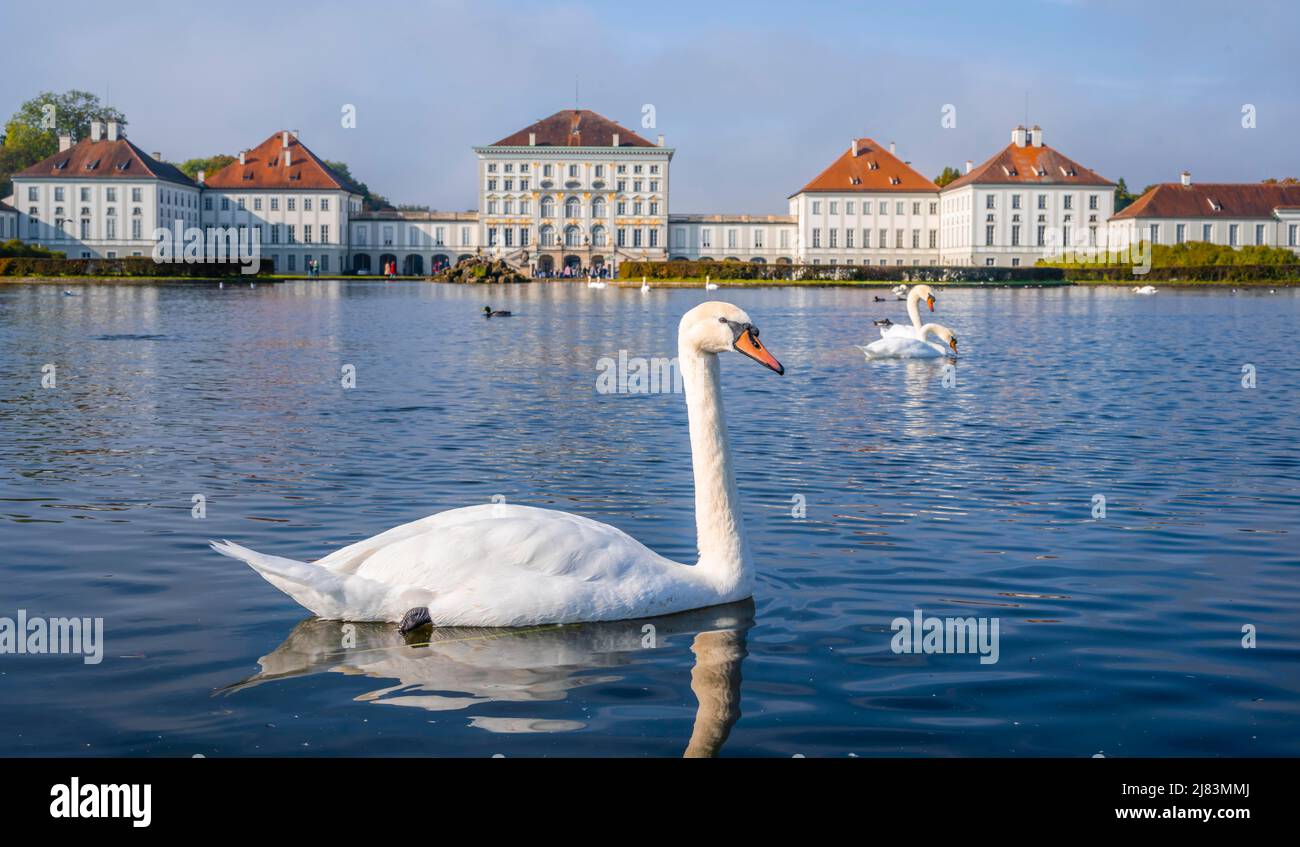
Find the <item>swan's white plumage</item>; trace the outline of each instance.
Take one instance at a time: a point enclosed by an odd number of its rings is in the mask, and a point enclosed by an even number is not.
[[[937,358],[949,355],[949,349],[938,343],[918,340],[913,337],[905,337],[892,335],[858,348],[869,358]]]
[[[733,347],[732,329],[718,317],[748,325],[748,315],[729,303],[708,302],[688,311],[679,329],[679,353],[688,409],[695,480],[699,563],[691,567],[662,557],[617,528],[570,513],[518,505],[488,504],[445,511],[398,527],[340,549],[312,564],[263,554],[226,541],[212,544],[214,550],[247,563],[266,579],[322,619],[400,621],[411,608],[427,607],[434,626],[511,626],[617,620],[661,615],[736,601],[752,595],[753,575],[743,531],[721,404],[716,353]]]

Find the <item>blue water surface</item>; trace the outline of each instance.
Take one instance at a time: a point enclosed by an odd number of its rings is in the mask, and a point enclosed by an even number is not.
[[[960,361],[867,362],[854,346],[871,340],[873,317],[906,318],[885,289],[595,290],[564,284],[493,287],[321,281],[247,286],[184,285],[0,286],[0,615],[103,617],[104,661],[90,666],[74,655],[0,655],[0,755],[546,755],[1067,756],[1300,755],[1300,458],[1300,364],[1295,351],[1298,291],[1170,290],[1140,298],[1123,289],[942,289],[934,316],[959,334]],[[516,631],[452,630],[405,639],[388,626],[317,621],[248,568],[207,549],[214,537],[303,560],[436,511],[493,500],[557,508],[614,524],[668,557],[693,562],[695,541],[689,448],[681,394],[604,394],[595,390],[603,357],[674,357],[679,316],[703,299],[727,299],[747,310],[788,372],[782,378],[738,356],[723,357],[723,387],[749,538],[759,567],[754,602],[662,619]],[[894,653],[892,620],[922,615],[997,619],[1000,655]],[[484,320],[486,303],[515,317]],[[355,366],[355,389],[341,386],[346,365]]]

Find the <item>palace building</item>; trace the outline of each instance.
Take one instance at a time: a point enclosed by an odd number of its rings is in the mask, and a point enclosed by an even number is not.
[[[943,224],[939,262],[945,265],[1032,266],[1037,260],[1059,252],[1063,245],[1097,246],[1113,210],[1115,184],[1045,144],[1042,128],[1018,126],[1012,131],[1010,144],[978,167],[967,164],[967,172],[941,190]]]
[[[1285,246],[1300,252],[1300,185],[1193,184],[1185,172],[1181,183],[1158,185],[1121,213],[1113,215],[1115,183],[1045,144],[1041,127],[1015,127],[1008,146],[941,189],[900,156],[895,145],[857,137],[823,170],[787,199],[788,215],[688,214],[670,212],[670,168],[675,150],[590,110],[566,109],[474,150],[479,209],[463,212],[364,210],[362,190],[305,145],[296,131],[279,130],[215,173],[190,177],[129,141],[117,122],[92,122],[88,139],[60,138],[59,152],[13,176],[14,194],[0,204],[0,237],[41,244],[78,258],[151,255],[157,230],[181,224],[259,237],[262,253],[280,273],[377,274],[392,263],[402,275],[424,275],[476,255],[502,259],[538,277],[615,271],[623,260],[706,260],[781,264],[915,266],[1028,266],[1070,247],[1114,245],[1140,239],[1166,245],[1202,239],[1216,244]]]

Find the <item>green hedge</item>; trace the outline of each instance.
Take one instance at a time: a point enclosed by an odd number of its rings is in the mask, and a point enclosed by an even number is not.
[[[697,280],[703,281],[706,276],[719,280],[854,281],[891,283],[900,282],[1044,282],[1065,280],[1062,269],[1049,267],[982,267],[772,264],[726,261],[623,261],[619,267],[619,275],[622,279]]]
[[[1172,245],[1155,245],[1151,250],[1151,264],[1153,268],[1172,268],[1183,269],[1202,266],[1255,266],[1278,265],[1290,266],[1297,264],[1297,255],[1293,249],[1255,245],[1235,247],[1195,241]],[[1072,263],[1045,259],[1037,262],[1038,266],[1074,269],[1087,269],[1095,266],[1087,262]],[[1143,241],[1138,244],[1137,252],[1139,256],[1147,249],[1147,242]]]
[[[28,244],[16,239],[13,239],[0,244],[0,258],[46,258],[59,259],[67,257],[65,253],[45,248],[41,246]]]
[[[1135,275],[1130,265],[1114,266],[1080,266],[1067,268],[1065,272],[1068,279],[1078,281],[1109,281],[1143,283],[1153,281],[1222,282],[1277,281],[1300,281],[1300,264],[1265,264],[1261,265],[1212,265],[1175,267],[1171,266],[1153,267],[1145,274]]]
[[[0,258],[0,276],[37,277],[81,276],[100,277],[171,277],[216,278],[243,276],[240,263],[159,263],[148,257],[75,259],[11,257]],[[273,271],[270,258],[262,258],[258,274],[268,275]]]

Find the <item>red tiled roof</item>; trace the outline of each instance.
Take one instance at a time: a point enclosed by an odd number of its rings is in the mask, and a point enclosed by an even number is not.
[[[360,191],[346,179],[332,170],[291,132],[287,133],[290,164],[286,167],[283,161],[285,131],[276,133],[257,146],[245,152],[245,164],[235,161],[213,174],[205,176],[205,185],[210,188],[231,189],[296,189]]]
[[[1300,207],[1300,185],[1290,185],[1255,183],[1207,183],[1185,186],[1180,183],[1165,183],[1154,186],[1132,204],[1114,215],[1112,219],[1142,218],[1269,218],[1278,207]]]
[[[1113,186],[1112,182],[1048,146],[1018,146],[1012,143],[984,163],[945,186],[944,191],[971,184],[1042,184]]]
[[[574,147],[612,147],[614,134],[619,135],[619,147],[652,147],[656,145],[632,131],[590,110],[563,110],[507,136],[489,146],[528,146],[530,134],[535,134],[535,146]]]
[[[102,139],[98,141],[83,139],[68,149],[54,154],[16,174],[13,178],[50,178],[89,179],[112,178],[118,179],[141,178],[155,178],[193,187],[194,182],[173,165],[155,160],[125,138],[113,140]]]
[[[935,192],[939,187],[870,138],[862,138],[857,141],[857,156],[853,155],[852,149],[846,149],[832,164],[796,193],[811,192],[895,191],[908,192],[922,191]]]

